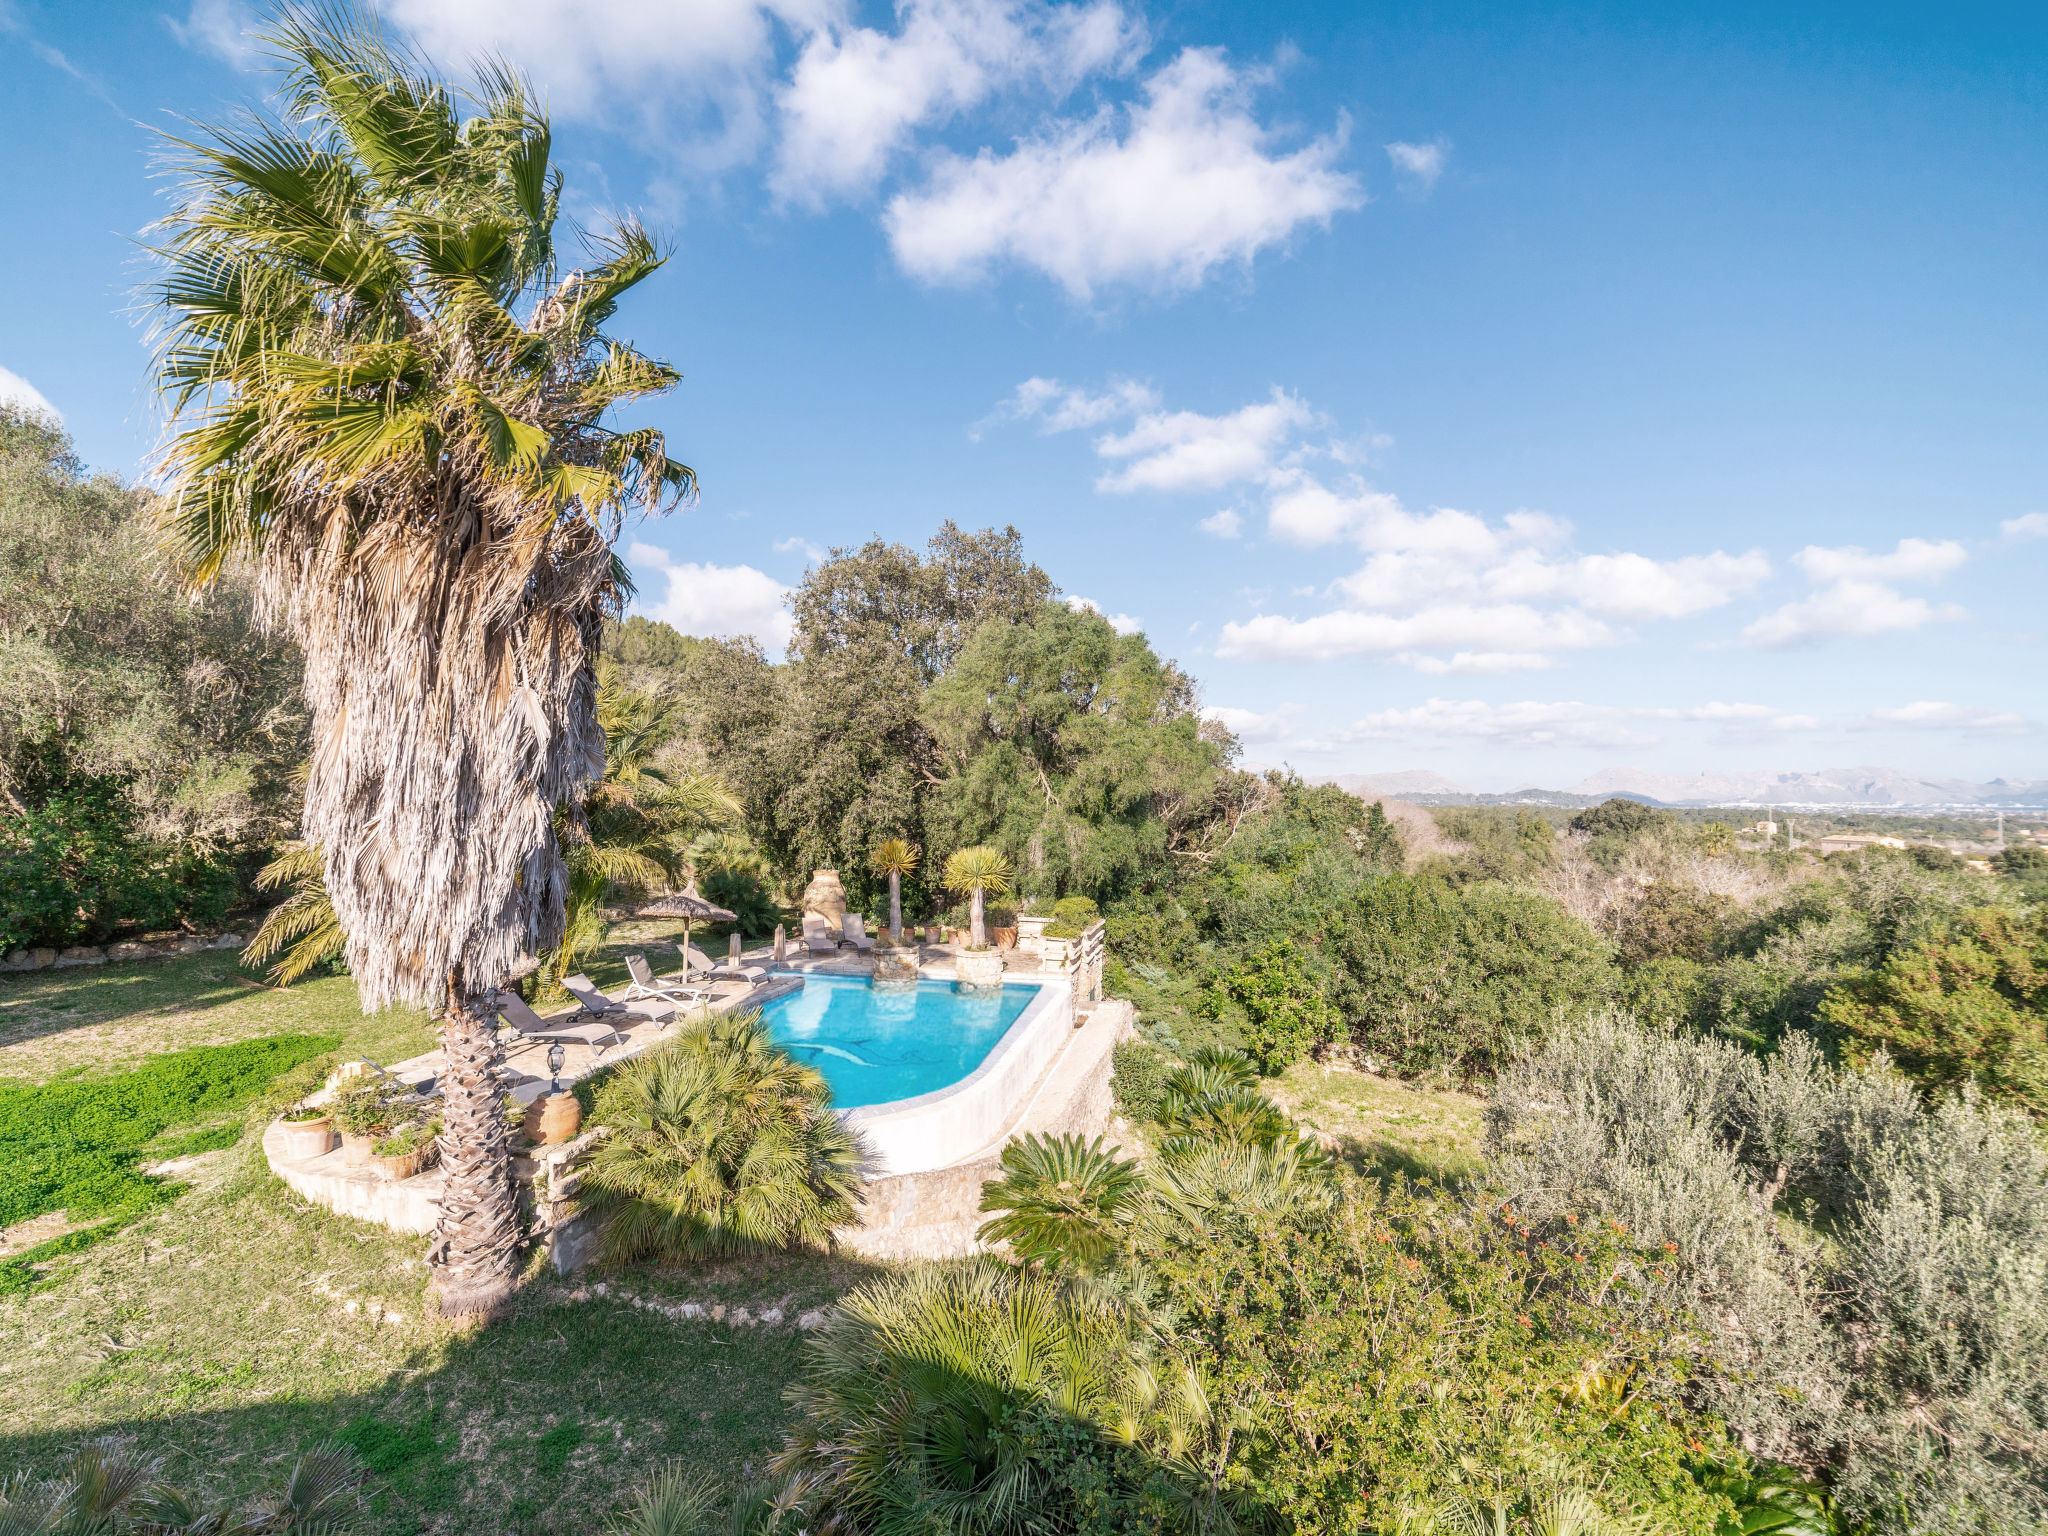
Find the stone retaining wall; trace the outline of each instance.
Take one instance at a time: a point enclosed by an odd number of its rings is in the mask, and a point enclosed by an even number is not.
[[[244,944],[243,937],[230,931],[214,935],[183,935],[171,940],[118,942],[107,946],[71,946],[61,950],[49,947],[16,950],[0,958],[0,971],[27,971],[145,960],[185,955],[211,950],[240,950]]]

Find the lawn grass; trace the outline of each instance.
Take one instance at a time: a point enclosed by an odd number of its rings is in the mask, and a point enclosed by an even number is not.
[[[604,1277],[610,1296],[535,1268],[509,1316],[483,1329],[425,1317],[424,1241],[311,1208],[270,1179],[223,1177],[247,1151],[230,1148],[191,1176],[202,1187],[82,1256],[64,1284],[0,1305],[0,1473],[54,1470],[83,1438],[114,1432],[167,1459],[170,1480],[218,1494],[244,1494],[274,1479],[294,1454],[332,1436],[354,1445],[372,1468],[365,1536],[475,1531],[594,1533],[604,1529],[622,1497],[671,1457],[731,1488],[763,1473],[788,1417],[781,1390],[798,1368],[802,1336],[794,1327],[754,1328],[673,1319],[631,1304],[631,1297],[782,1309],[791,1320],[876,1271],[851,1260],[786,1255],[675,1271],[637,1270]]]
[[[1355,1070],[1303,1060],[1266,1086],[1266,1091],[1306,1125],[1336,1138],[1340,1156],[1358,1172],[1385,1177],[1398,1173],[1443,1183],[1480,1174],[1483,1100],[1461,1092],[1417,1086]]]
[[[670,1458],[732,1489],[763,1472],[788,1420],[782,1394],[802,1356],[798,1330],[671,1319],[632,1299],[782,1310],[790,1321],[879,1271],[859,1261],[815,1255],[774,1256],[671,1271],[640,1269],[568,1283],[535,1266],[508,1317],[481,1330],[426,1317],[425,1241],[312,1208],[270,1177],[252,1146],[210,1149],[151,1144],[152,1151],[189,1153],[175,1171],[192,1189],[92,1248],[58,1255],[41,1273],[55,1283],[0,1301],[0,1474],[53,1472],[84,1439],[112,1432],[166,1458],[170,1480],[210,1494],[240,1495],[272,1483],[295,1454],[333,1436],[355,1447],[371,1468],[365,1536],[494,1531],[574,1536],[606,1530],[622,1497]],[[292,1033],[340,1036],[342,1052],[389,1063],[431,1048],[427,1018],[409,1010],[362,1017],[347,977],[323,978],[283,991],[249,985],[230,951],[174,959],[0,977],[0,1075],[33,1084],[115,1075],[163,1052]],[[624,981],[626,953],[646,952],[659,970],[674,968],[665,924],[626,927],[586,968],[602,986]]]

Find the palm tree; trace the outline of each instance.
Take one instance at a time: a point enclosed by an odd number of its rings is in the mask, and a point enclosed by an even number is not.
[[[984,893],[1002,895],[1009,890],[1010,867],[999,850],[984,844],[958,850],[948,858],[944,868],[943,882],[946,889],[957,895],[968,895],[971,899],[971,946],[977,950],[987,945],[984,915]]]
[[[601,655],[596,662],[595,720],[605,736],[605,773],[583,799],[581,820],[558,810],[555,827],[568,873],[561,941],[543,958],[540,973],[543,986],[555,986],[606,940],[610,927],[603,914],[607,895],[640,896],[684,878],[689,844],[709,831],[733,826],[741,816],[740,805],[714,776],[664,765],[659,755],[678,733],[678,704],[672,697],[639,689],[627,682],[615,659]]]
[[[614,1263],[643,1257],[696,1258],[754,1248],[825,1244],[833,1228],[852,1220],[864,1180],[864,1149],[829,1107],[830,1094],[821,1076],[774,1045],[758,1012],[707,1019],[662,1048],[626,1065],[600,1099],[594,1119],[611,1128],[587,1166],[583,1180],[605,1218],[604,1253]]]
[[[613,403],[669,390],[679,375],[602,332],[621,296],[663,263],[648,234],[629,222],[596,239],[592,264],[563,272],[553,236],[562,178],[549,165],[550,129],[524,82],[503,65],[485,65],[462,97],[358,12],[286,10],[269,39],[287,70],[276,117],[253,116],[175,145],[176,206],[159,230],[160,387],[171,421],[163,530],[170,555],[192,587],[209,585],[231,560],[253,559],[261,612],[301,646],[313,731],[302,835],[321,849],[324,879],[365,1009],[405,1000],[440,1011],[446,1186],[429,1262],[443,1311],[488,1314],[511,1295],[519,1240],[490,995],[523,961],[559,941],[568,879],[556,819],[579,820],[584,788],[604,774],[592,662],[629,587],[612,544],[629,509],[656,510],[694,492],[694,478],[651,429],[617,433],[600,424]]]
[[[920,856],[918,848],[901,837],[891,837],[879,843],[870,856],[870,866],[873,871],[886,875],[889,882],[890,939],[893,944],[902,944],[901,903],[901,879],[917,869]]]
[[[10,1536],[63,1536],[124,1531],[262,1536],[266,1533],[297,1533],[301,1536],[333,1531],[357,1505],[363,1469],[354,1453],[330,1443],[297,1457],[285,1479],[238,1512],[232,1506],[212,1503],[162,1482],[163,1462],[139,1453],[131,1443],[110,1437],[87,1442],[58,1477],[38,1482],[19,1474],[0,1485],[0,1531]]]
[[[288,987],[322,963],[344,955],[347,941],[324,883],[319,847],[302,838],[281,844],[275,857],[255,876],[255,885],[263,891],[289,887],[289,895],[269,911],[243,951],[245,961],[256,965],[282,953],[266,974],[273,985]]]

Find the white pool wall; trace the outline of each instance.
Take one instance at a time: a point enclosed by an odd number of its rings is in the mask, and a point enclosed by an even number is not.
[[[969,1158],[999,1138],[1024,1106],[1028,1094],[1052,1062],[1074,1025],[1071,985],[1064,976],[1041,983],[1023,982],[1005,984],[1034,986],[1037,993],[973,1072],[949,1086],[913,1098],[837,1111],[844,1122],[862,1136],[876,1162],[875,1172],[886,1176],[948,1168]]]

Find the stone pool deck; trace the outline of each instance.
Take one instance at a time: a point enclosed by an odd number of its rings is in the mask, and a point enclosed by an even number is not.
[[[900,1259],[954,1256],[974,1251],[981,1183],[995,1174],[1001,1146],[1020,1134],[1101,1133],[1110,1120],[1110,1052],[1134,1027],[1130,1004],[1110,999],[1077,1016],[1065,989],[1045,1002],[1058,1008],[1057,1037],[1032,1053],[1029,1077],[1007,1084],[999,1111],[981,1106],[960,1126],[972,1147],[938,1167],[891,1173],[885,1165],[871,1181],[859,1222],[834,1234],[842,1247],[877,1258]],[[407,1232],[426,1234],[435,1227],[444,1179],[437,1167],[400,1182],[386,1178],[376,1166],[351,1162],[339,1148],[309,1160],[285,1158],[277,1125],[262,1140],[272,1170],[301,1196],[332,1211]],[[517,1160],[515,1171],[535,1191],[538,1225],[560,1271],[577,1268],[587,1256],[590,1235],[565,1196],[574,1189],[573,1162],[586,1149],[582,1137],[568,1148],[539,1148]],[[766,949],[746,954],[746,963],[773,966],[763,980],[720,982],[709,1007],[721,1014],[761,1005],[800,986],[804,974],[871,976],[872,957],[790,955],[778,965]],[[580,1045],[568,1045],[560,1080],[566,1085],[658,1045],[666,1030],[650,1019],[619,1025],[625,1041],[601,1053]],[[549,1081],[544,1043],[516,1041],[505,1053],[510,1090],[526,1103],[546,1091]],[[438,1050],[385,1068],[401,1082],[420,1082],[439,1074],[443,1062]],[[1007,979],[1052,988],[1061,984],[1059,973],[1040,973],[1035,955],[1005,955],[1012,963]],[[951,948],[927,945],[918,952],[923,979],[953,981]],[[862,1111],[849,1112],[858,1126]]]

